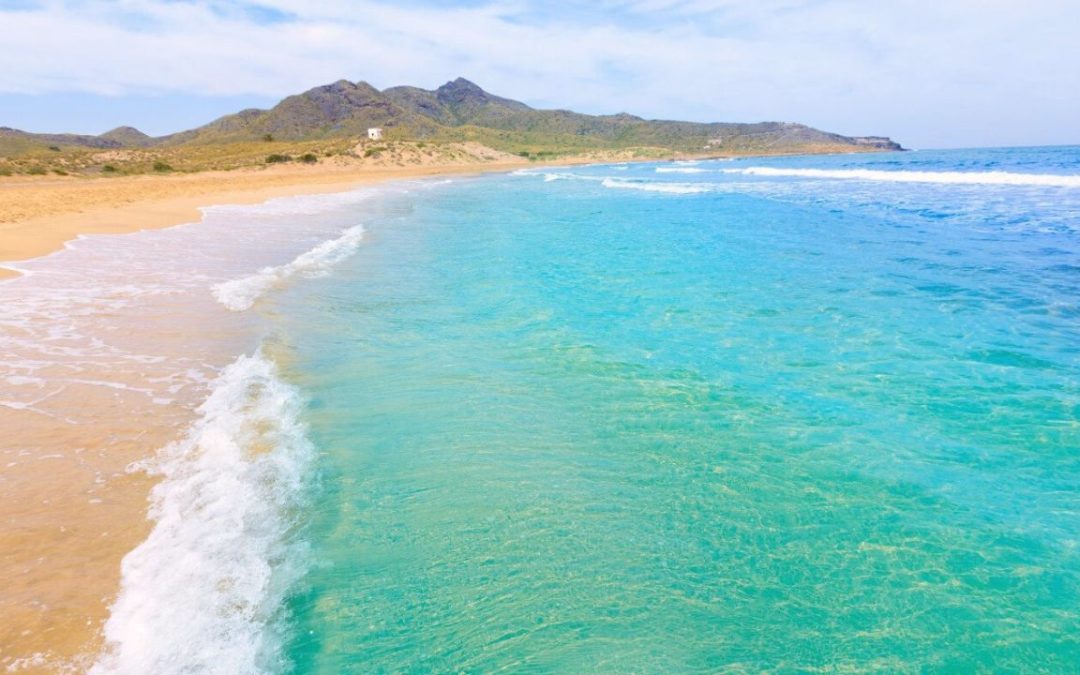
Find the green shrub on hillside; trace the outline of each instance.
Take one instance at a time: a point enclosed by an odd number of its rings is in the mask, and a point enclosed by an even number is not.
[[[117,169],[114,165],[107,164],[102,167],[102,172],[107,173],[113,173],[117,172]]]
[[[169,164],[163,161],[156,161],[153,165],[154,171],[165,172],[172,171],[173,169]]]
[[[287,162],[291,161],[292,157],[288,155],[284,154],[275,154],[277,153],[269,155],[266,159],[266,163],[269,164]]]
[[[27,169],[26,173],[30,175],[46,175],[47,171],[44,167],[38,166],[33,166]]]
[[[313,164],[318,162],[318,158],[315,154],[311,153],[306,153],[300,157],[300,161],[304,163]]]

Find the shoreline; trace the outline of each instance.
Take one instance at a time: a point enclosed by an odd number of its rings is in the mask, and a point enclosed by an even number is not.
[[[250,205],[281,197],[344,192],[357,187],[399,180],[503,172],[534,165],[524,160],[515,162],[397,167],[329,168],[324,170],[290,167],[177,175],[55,180],[0,181],[0,197],[14,197],[0,207],[0,280],[21,276],[18,263],[48,255],[64,248],[67,243],[84,235],[119,234],[171,227],[200,220],[202,208],[217,205]]]
[[[483,162],[437,163],[399,166],[340,163],[314,166],[278,166],[178,174],[83,178],[0,178],[0,281],[19,276],[18,263],[61,250],[65,244],[83,235],[118,234],[170,227],[200,220],[202,208],[217,205],[249,205],[281,197],[348,191],[352,188],[398,180],[507,172],[520,169],[615,163],[642,163],[684,160],[693,161],[811,155],[854,154],[825,147],[819,152],[787,152],[752,154],[676,154],[668,158],[631,156],[615,153],[573,156],[539,163],[522,158]],[[874,152],[870,150],[858,150],[854,155]]]
[[[211,295],[185,286],[163,295],[134,296],[116,306],[113,296],[94,292],[149,269],[113,256],[124,253],[124,237],[107,237],[91,246],[64,246],[82,234],[131,234],[154,231],[180,241],[193,235],[184,226],[196,226],[202,259],[221,243],[207,232],[222,232],[229,247],[242,241],[198,209],[221,204],[258,205],[279,197],[340,193],[384,182],[421,178],[436,171],[410,171],[408,175],[311,175],[307,181],[253,185],[202,190],[187,196],[131,201],[120,206],[0,225],[0,235],[18,228],[43,255],[25,259],[26,275],[16,270],[0,284],[0,294],[13,309],[0,328],[8,358],[0,374],[0,425],[14,431],[0,446],[0,459],[6,467],[0,478],[0,575],[7,584],[0,601],[0,672],[83,672],[103,654],[105,623],[122,588],[122,560],[146,540],[155,525],[148,513],[150,495],[163,476],[132,469],[186,437],[221,370],[250,349],[258,318],[224,309]],[[182,255],[171,276],[149,284],[158,285],[189,271],[188,257]],[[51,253],[65,257],[43,263],[51,272],[38,279],[34,272]],[[474,167],[455,167],[457,175],[477,172]],[[56,302],[43,309],[42,300],[56,294]],[[194,285],[201,289],[205,278],[196,272]],[[212,188],[202,176],[199,187]],[[82,269],[91,271],[82,285]]]

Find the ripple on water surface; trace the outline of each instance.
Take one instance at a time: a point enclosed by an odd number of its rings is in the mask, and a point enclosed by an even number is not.
[[[309,535],[315,565],[308,588],[289,602],[298,625],[288,651],[298,670],[494,670],[667,672],[774,669],[931,670],[1069,670],[1079,658],[1080,561],[1075,533],[1080,529],[1080,335],[1077,331],[1080,191],[1060,181],[887,182],[878,176],[793,173],[732,174],[722,169],[764,165],[825,171],[853,170],[976,171],[1076,175],[1076,149],[1062,149],[1061,156],[957,153],[703,162],[688,166],[583,167],[557,174],[527,171],[414,198],[407,213],[366,222],[372,240],[330,278],[291,288],[277,299],[284,343],[293,354],[288,376],[311,396],[307,415],[324,471]]]

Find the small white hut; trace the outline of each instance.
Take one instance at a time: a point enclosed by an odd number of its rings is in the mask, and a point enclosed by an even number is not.
[[[378,140],[382,139],[383,133],[382,128],[368,128],[368,136],[369,140]]]

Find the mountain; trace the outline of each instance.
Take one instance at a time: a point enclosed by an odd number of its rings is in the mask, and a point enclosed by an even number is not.
[[[114,141],[123,146],[150,146],[156,141],[150,136],[133,127],[127,126],[120,126],[97,137],[98,138],[109,141]]]
[[[111,148],[120,148],[123,144],[118,140],[101,135],[100,136],[72,134],[48,134],[27,132],[7,127],[0,127],[0,145],[18,147],[24,145],[50,145],[59,146],[64,145],[106,149]]]
[[[341,136],[365,136],[369,127],[404,128],[408,133],[429,137],[438,131],[439,125],[400,106],[368,83],[340,80],[284,99],[270,110],[251,109],[223,117],[197,129],[162,138],[161,142],[169,144],[255,140],[269,136],[279,140],[302,140]]]
[[[521,113],[533,112],[531,108],[523,103],[491,95],[473,83],[463,78],[459,78],[447,83],[432,92],[440,105],[452,115],[458,125],[467,125],[497,127],[503,122]]]
[[[565,110],[538,110],[520,102],[496,96],[461,77],[432,91],[403,85],[380,91],[365,82],[353,83],[343,80],[287,98],[269,111],[243,111],[164,142],[218,142],[228,140],[252,140],[269,135],[284,141],[339,136],[362,136],[368,127],[383,127],[391,138],[423,138],[458,140],[466,137],[504,147],[511,144],[548,145],[580,149],[643,146],[657,146],[683,150],[720,150],[743,151],[825,146],[897,150],[901,147],[887,138],[852,138],[793,123],[767,122],[748,124],[724,123],[698,123],[644,119],[627,114],[593,116]]]
[[[341,137],[364,137],[369,127],[382,127],[388,139],[429,139],[435,141],[475,140],[500,149],[514,151],[526,148],[556,148],[563,152],[648,146],[682,151],[761,152],[836,150],[900,150],[899,145],[885,137],[848,137],[793,123],[699,123],[644,119],[630,114],[588,115],[565,110],[541,110],[490,93],[462,77],[431,90],[401,85],[381,91],[367,83],[341,80],[288,97],[269,110],[251,109],[225,116],[199,128],[155,139],[129,127],[121,127],[100,136],[44,135],[0,129],[0,134],[21,134],[24,140],[102,148],[200,144],[271,139],[296,141]]]

